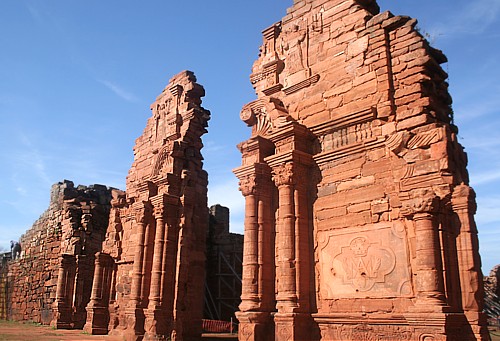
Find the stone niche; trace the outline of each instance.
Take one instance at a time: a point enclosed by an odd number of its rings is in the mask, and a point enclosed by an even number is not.
[[[440,66],[446,59],[442,52],[431,47],[416,28],[417,21],[407,16],[396,16],[389,12],[380,13],[374,0],[296,0],[283,19],[263,31],[263,43],[250,77],[258,98],[242,107],[240,117],[251,129],[251,137],[239,145],[243,164],[234,171],[240,182],[240,189],[246,201],[242,296],[237,316],[240,322],[239,335],[240,340],[478,340],[488,340],[483,306],[483,288],[476,228],[473,217],[476,208],[474,191],[469,186],[466,155],[457,140],[457,129],[452,122],[451,98],[448,92],[447,75]]]

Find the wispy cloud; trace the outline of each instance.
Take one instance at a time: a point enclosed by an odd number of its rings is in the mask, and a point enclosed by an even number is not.
[[[33,170],[35,175],[42,181],[47,185],[51,186],[52,182],[46,170],[45,162],[42,155],[36,146],[32,142],[28,136],[23,133],[19,133],[19,137],[24,148],[17,153],[15,161],[19,163],[19,169],[29,169]]]
[[[484,33],[486,29],[496,21],[500,14],[500,0],[476,0],[467,2],[465,6],[456,6],[457,11],[451,12],[448,19],[430,28],[429,33],[432,36],[441,36],[450,37],[459,34],[468,34],[475,35]]]
[[[101,79],[97,79],[98,82],[102,84],[118,96],[126,101],[131,102],[136,102],[138,101],[138,97],[124,89],[120,86],[113,82]]]
[[[477,200],[478,205],[478,209],[476,217],[476,221],[478,225],[484,225],[492,223],[496,223],[500,224],[500,209],[499,211],[500,203],[500,197],[496,196],[490,196],[488,197],[478,197]]]
[[[500,180],[500,170],[492,170],[494,171],[490,171],[473,175],[472,177],[471,175],[471,182],[473,186],[477,186],[486,184]]]

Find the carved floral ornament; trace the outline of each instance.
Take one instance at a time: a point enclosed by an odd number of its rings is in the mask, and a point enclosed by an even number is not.
[[[294,168],[292,163],[287,163],[276,166],[272,170],[272,178],[276,185],[277,186],[279,187],[283,185],[292,185],[295,183],[294,174]]]
[[[250,175],[240,179],[239,184],[239,190],[242,192],[243,196],[253,195],[256,194],[256,179],[255,175]]]
[[[420,213],[435,213],[439,206],[439,197],[435,194],[433,190],[425,189],[417,189],[409,193],[411,198],[403,203],[403,208],[402,213],[406,216],[408,216]]]

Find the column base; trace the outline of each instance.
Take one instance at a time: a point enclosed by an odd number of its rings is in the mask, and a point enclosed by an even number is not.
[[[109,317],[109,312],[107,307],[100,307],[90,305],[92,306],[87,307],[87,320],[83,328],[84,332],[93,335],[108,335]]]
[[[313,333],[312,323],[313,321],[311,315],[306,313],[276,313],[274,317],[275,326],[275,330],[276,340],[312,340],[313,338],[312,331]]]
[[[166,340],[171,337],[172,321],[167,317],[166,313],[161,307],[149,308],[145,313],[145,329],[144,340]]]
[[[72,329],[74,328],[74,324],[72,320],[72,310],[66,307],[56,307],[55,312],[54,319],[51,321],[50,326],[55,328],[58,329]]]
[[[241,312],[236,312],[236,317],[239,322],[238,339],[242,341],[270,341],[274,340],[274,325],[270,313],[266,312],[243,312],[239,311]]]
[[[133,308],[127,308],[125,313],[126,315],[126,329],[124,333],[125,339],[128,341],[142,340],[145,332],[144,327],[145,317],[143,309],[138,307]]]

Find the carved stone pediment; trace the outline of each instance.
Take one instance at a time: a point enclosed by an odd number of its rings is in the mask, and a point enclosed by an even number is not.
[[[279,99],[272,98],[263,98],[245,105],[241,111],[240,117],[247,125],[252,127],[252,136],[258,135],[262,136],[266,136],[270,134],[276,129],[281,127],[292,119],[287,110]]]

